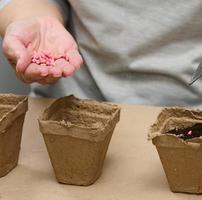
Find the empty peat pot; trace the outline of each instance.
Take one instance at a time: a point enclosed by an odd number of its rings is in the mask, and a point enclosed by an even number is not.
[[[21,142],[22,131],[25,114],[28,109],[28,102],[27,97],[23,96],[19,96],[10,94],[0,94],[0,177],[4,176],[10,172],[11,170],[17,166],[20,148]]]
[[[202,137],[202,111],[176,107],[169,108],[164,108],[157,117],[157,121],[151,127],[149,135],[149,139],[152,139],[153,144],[156,146],[162,164],[170,187],[173,192],[196,193],[202,193]]]
[[[54,171],[58,182],[67,184],[80,185],[89,185],[95,182],[101,174],[105,157],[112,134],[117,122],[119,121],[120,115],[120,109],[118,106],[107,103],[103,103],[92,100],[81,100],[71,95],[71,96],[64,97],[57,100],[45,110],[39,120],[40,129],[43,135]]]

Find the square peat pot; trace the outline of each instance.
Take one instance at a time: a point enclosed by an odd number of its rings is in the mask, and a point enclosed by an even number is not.
[[[101,174],[105,157],[113,131],[120,117],[120,108],[117,106],[112,104],[90,100],[80,100],[72,95],[61,98],[52,103],[43,113],[39,120],[40,131],[42,132],[54,171],[58,182],[67,184],[80,185],[89,185],[95,182]]]
[[[194,110],[186,108],[174,107],[170,108],[164,108],[157,117],[157,121],[151,127],[149,135],[149,139],[152,139],[153,144],[156,146],[158,153],[164,169],[170,188],[174,192],[193,193],[198,194],[202,193],[202,136],[202,110]]]
[[[27,97],[10,94],[0,94],[0,177],[2,177],[9,173],[11,170],[17,166],[20,148],[21,142],[22,130],[26,111],[28,110],[28,101]]]

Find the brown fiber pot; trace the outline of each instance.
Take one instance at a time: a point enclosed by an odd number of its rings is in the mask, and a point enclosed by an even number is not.
[[[101,174],[105,157],[112,134],[117,122],[119,121],[120,115],[120,108],[115,105],[107,103],[103,103],[92,100],[81,100],[71,95],[71,96],[64,97],[57,100],[47,108],[39,119],[39,123],[40,129],[43,135],[53,168],[58,182],[67,184],[80,185],[89,185],[95,182]]]
[[[28,101],[27,97],[23,96],[19,96],[11,94],[0,94],[0,177],[2,177],[9,173],[11,170],[17,166],[20,148],[22,132],[23,124],[25,116],[25,114],[28,109]]]
[[[194,126],[193,125],[202,123],[202,110],[194,110],[186,108],[172,107],[174,108],[166,108],[162,110],[158,117],[156,123],[152,124],[151,130],[149,134],[149,139],[152,139],[153,143],[156,147],[161,161],[170,187],[173,192],[196,193],[202,193],[202,138],[196,138],[184,140],[174,135],[169,134],[168,132],[174,129],[181,129]]]

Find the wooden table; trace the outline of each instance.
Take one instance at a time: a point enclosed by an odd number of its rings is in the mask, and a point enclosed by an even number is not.
[[[53,100],[49,99],[34,99],[30,98],[29,103],[29,110],[25,119],[19,164],[13,171],[6,176],[0,179],[0,199],[3,200],[137,200],[149,200],[153,199],[174,200],[201,199],[202,197],[198,195],[179,194],[173,193],[170,190],[157,153],[155,148],[150,141],[147,141],[147,134],[149,127],[161,109],[157,107],[151,107],[128,105],[122,105],[121,119],[116,128],[112,138],[101,177],[93,185],[86,187],[65,185],[57,183],[55,178],[53,172],[42,136],[39,131],[37,118],[42,111]]]

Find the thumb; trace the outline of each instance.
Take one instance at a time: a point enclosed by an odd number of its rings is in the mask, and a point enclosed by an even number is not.
[[[31,62],[31,56],[26,52],[22,52],[17,61],[16,67],[16,71],[19,72],[24,73],[26,69]]]
[[[24,72],[27,67],[30,63],[31,61],[31,57],[28,52],[25,46],[18,38],[11,36],[5,36],[4,40],[3,41],[3,49],[4,53],[9,60],[15,63],[16,63],[16,71],[21,73]]]

